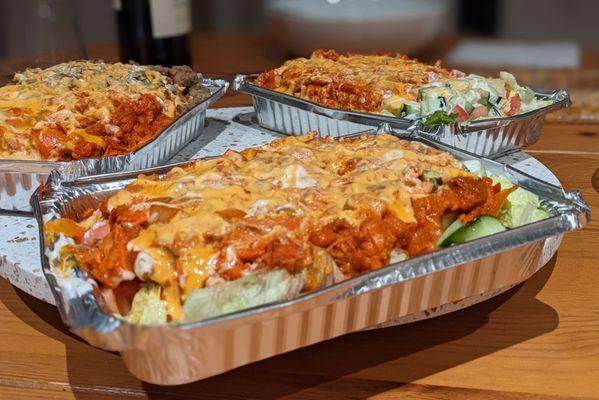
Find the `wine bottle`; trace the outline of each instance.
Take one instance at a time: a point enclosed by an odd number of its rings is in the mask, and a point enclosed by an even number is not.
[[[133,61],[143,64],[153,64],[171,67],[175,65],[191,65],[189,49],[191,26],[191,7],[190,0],[114,0],[113,4],[117,17],[120,57],[123,62]]]

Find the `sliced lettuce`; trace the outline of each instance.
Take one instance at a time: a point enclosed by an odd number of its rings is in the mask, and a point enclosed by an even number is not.
[[[255,272],[241,278],[225,283],[205,288],[196,289],[189,294],[183,306],[184,316],[184,322],[193,322],[224,314],[230,313],[268,303],[287,300],[297,296],[303,285],[303,277],[299,275],[291,275],[286,269],[276,269],[278,270]]]
[[[328,252],[324,249],[318,247],[314,249],[312,260],[302,272],[303,282],[303,289],[310,291],[329,286],[344,279],[342,273],[337,266],[334,260]]]
[[[130,312],[125,317],[126,320],[132,323],[150,325],[164,324],[167,320],[166,307],[166,303],[161,298],[161,290],[160,286],[153,284],[148,284],[143,286],[135,295],[132,304]]]
[[[506,201],[500,212],[499,219],[503,225],[510,229],[550,217],[549,213],[541,208],[538,196],[522,188],[518,188],[508,196]],[[506,189],[510,188],[514,185],[504,176],[493,176],[492,178],[494,183],[499,183],[502,189]]]
[[[506,81],[510,89],[518,93],[521,99],[524,104],[528,104],[534,102],[535,102],[536,97],[534,93],[530,88],[519,85],[513,75],[502,70],[499,74],[500,78]]]

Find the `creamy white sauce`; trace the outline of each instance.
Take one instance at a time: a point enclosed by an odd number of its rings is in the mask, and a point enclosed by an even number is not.
[[[135,273],[140,279],[144,280],[148,278],[152,274],[155,261],[150,255],[142,251],[140,251],[137,256],[134,265],[134,269]],[[129,244],[126,246],[129,248]]]
[[[60,234],[54,245],[54,249],[50,250],[46,248],[45,254],[48,258],[52,267],[51,270],[57,281],[63,295],[67,299],[79,297],[91,292],[96,283],[91,279],[84,280],[75,275],[75,271],[70,268],[64,271],[57,269],[55,263],[57,262],[61,249],[65,246],[70,245],[74,245],[75,243],[72,239]]]
[[[54,244],[54,249],[52,250],[46,249],[46,255],[51,262],[53,262],[57,260],[60,254],[62,247],[69,245],[73,245],[75,244],[74,240],[65,236],[60,234]]]

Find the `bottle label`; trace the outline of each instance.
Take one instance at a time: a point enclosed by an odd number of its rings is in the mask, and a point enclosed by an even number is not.
[[[191,7],[190,0],[149,0],[150,10],[150,14],[152,22],[152,36],[157,39],[181,36],[191,32]]]

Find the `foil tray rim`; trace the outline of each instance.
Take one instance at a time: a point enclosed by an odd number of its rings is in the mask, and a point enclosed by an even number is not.
[[[156,143],[176,129],[188,119],[203,108],[207,108],[224,95],[228,89],[230,85],[228,81],[221,79],[202,78],[202,84],[210,90],[211,95],[189,109],[179,116],[151,140],[133,151],[128,153],[102,158],[88,158],[79,160],[65,161],[31,160],[15,159],[0,159],[0,173],[21,172],[22,168],[41,169],[49,168],[54,169],[64,169],[83,162],[92,163],[106,162],[114,158],[131,157],[148,150],[157,144]]]
[[[245,75],[237,74],[233,82],[233,88],[237,91],[279,103],[330,118],[352,122],[365,125],[376,126],[387,123],[394,128],[409,130],[422,130],[428,133],[434,133],[440,130],[448,130],[455,135],[462,135],[487,129],[500,127],[546,114],[557,109],[569,107],[572,103],[567,89],[533,89],[537,97],[544,99],[552,99],[553,103],[543,107],[509,117],[500,117],[462,123],[445,124],[430,128],[424,127],[421,119],[412,120],[404,118],[392,117],[378,114],[339,109],[327,107],[314,102],[258,86],[248,82],[258,76],[258,74]]]
[[[58,172],[53,173],[44,188],[38,189],[32,199],[32,204],[39,227],[43,271],[55,297],[64,322],[75,330],[91,329],[108,334],[121,329],[128,329],[130,333],[147,329],[185,330],[218,326],[222,323],[259,317],[264,313],[274,311],[283,313],[292,306],[302,305],[309,308],[313,302],[330,302],[355,296],[437,272],[564,232],[579,229],[590,219],[590,211],[579,192],[566,192],[561,188],[532,177],[508,165],[436,142],[421,138],[415,139],[426,144],[452,152],[454,156],[479,160],[489,167],[517,176],[517,183],[528,189],[537,189],[540,196],[554,199],[558,215],[547,219],[494,235],[490,239],[484,238],[453,247],[439,250],[379,269],[284,302],[263,305],[242,311],[188,324],[147,326],[132,324],[101,311],[91,292],[83,297],[66,297],[51,268],[46,254],[43,221],[60,215],[66,202],[75,198],[89,196],[87,192],[83,195],[76,189],[99,182],[118,184],[133,178],[147,170],[114,173],[107,176],[83,177],[70,182],[62,182]],[[389,282],[382,286],[372,287],[367,283],[375,279]],[[149,169],[155,173],[162,173],[171,168],[171,165]],[[172,165],[185,165],[189,162],[182,162]]]

